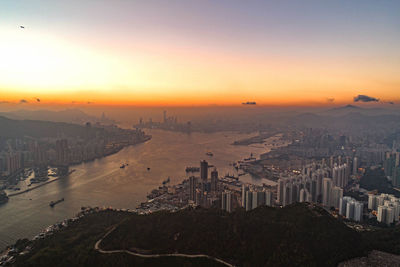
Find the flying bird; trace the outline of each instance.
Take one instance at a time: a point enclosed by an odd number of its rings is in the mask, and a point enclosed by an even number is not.
[[[22,29],[26,29],[24,28],[26,27],[21,25],[20,28]]]

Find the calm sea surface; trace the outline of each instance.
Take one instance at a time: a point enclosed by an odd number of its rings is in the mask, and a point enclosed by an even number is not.
[[[185,170],[186,166],[199,166],[200,160],[205,159],[217,167],[220,175],[232,174],[236,171],[228,164],[247,157],[252,153],[257,157],[261,153],[269,151],[269,147],[262,144],[251,146],[232,146],[231,142],[251,135],[232,133],[215,133],[211,134],[199,133],[186,134],[157,130],[145,131],[153,136],[151,140],[145,143],[125,148],[118,153],[95,161],[74,166],[70,168],[77,170],[69,176],[29,192],[10,198],[9,202],[0,206],[0,251],[20,238],[31,238],[49,225],[74,216],[82,206],[101,206],[133,209],[140,203],[146,200],[146,195],[153,189],[157,187],[169,176],[172,184],[180,183],[186,176]],[[257,184],[268,183],[267,179],[253,179],[250,175],[241,176],[241,180]],[[49,202],[65,197],[65,201],[57,205],[53,208],[49,207]],[[208,151],[212,151],[215,156],[209,157],[204,154]],[[123,169],[119,168],[121,163],[129,163],[127,167]]]

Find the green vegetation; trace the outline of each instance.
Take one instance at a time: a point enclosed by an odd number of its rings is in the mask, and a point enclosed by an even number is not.
[[[392,194],[396,196],[396,197],[400,197],[400,192],[394,189],[393,188],[391,184],[387,179],[385,175],[383,170],[380,168],[376,168],[378,169],[367,169],[366,172],[360,181],[360,187],[361,187],[367,190],[378,190],[379,193],[383,193]]]
[[[323,209],[316,207],[310,208],[305,205],[294,205],[281,209],[261,207],[249,212],[239,211],[230,214],[217,210],[198,209],[194,210],[186,210],[175,213],[160,212],[149,216],[134,216],[122,224],[103,241],[102,248],[106,250],[120,249],[143,250],[153,253],[164,253],[207,254],[240,266],[288,265],[329,266],[335,266],[338,262],[364,254],[358,245],[361,241],[361,236],[333,218]]]
[[[394,228],[387,228],[376,231],[368,232],[364,233],[365,244],[367,244],[369,250],[376,249],[374,250],[379,250],[394,254],[400,255],[400,227],[398,226]]]
[[[14,265],[17,266],[49,266],[47,267],[62,266],[68,267],[75,266],[166,266],[185,266],[190,267],[213,266],[224,266],[212,260],[203,258],[193,259],[189,259],[178,257],[144,258],[132,256],[125,253],[107,254],[102,254],[94,250],[95,243],[113,226],[133,216],[132,214],[127,212],[103,211],[104,212],[95,213],[88,215],[77,221],[72,223],[67,227],[44,239],[37,240],[31,243],[32,251],[26,255],[18,257]],[[22,249],[22,244],[26,245],[27,240],[19,240],[15,247]]]
[[[122,253],[102,254],[94,249],[95,243],[103,237],[107,231],[117,226],[100,244],[102,250],[127,250],[143,254],[165,254],[172,253],[195,254],[204,254],[218,258],[238,266],[335,266],[340,262],[360,256],[366,256],[368,252],[374,249],[400,254],[400,227],[369,232],[357,232],[331,216],[322,208],[308,204],[296,204],[282,208],[260,207],[249,212],[239,210],[233,213],[228,213],[215,209],[187,209],[175,213],[159,212],[149,215],[139,215],[127,212],[105,211],[87,215],[51,236],[33,242],[30,254],[17,257],[15,266],[224,266],[211,259],[174,257],[144,258]],[[22,240],[19,245],[27,244]]]

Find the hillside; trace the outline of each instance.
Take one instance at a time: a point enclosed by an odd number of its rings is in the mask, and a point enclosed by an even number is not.
[[[22,120],[36,120],[58,122],[63,122],[70,123],[83,124],[87,122],[100,122],[111,124],[116,123],[112,120],[107,118],[98,118],[94,116],[88,114],[78,109],[67,109],[58,111],[46,110],[31,110],[22,109],[18,110],[4,112],[0,112],[0,116],[3,116],[11,119]]]
[[[24,120],[15,120],[6,118],[0,116],[0,137],[7,138],[12,138],[28,136],[36,138],[52,137],[56,137],[62,133],[67,136],[82,136],[94,136],[103,132],[102,128],[88,127],[81,125],[69,123],[53,122],[46,121]]]
[[[96,242],[104,237],[99,246],[103,251],[126,250],[147,255],[175,253],[190,254],[205,254],[220,259],[236,266],[288,266],[292,265],[321,266],[335,266],[340,262],[357,257],[365,256],[375,247],[371,243],[367,246],[363,235],[347,227],[343,223],[332,217],[323,209],[305,204],[297,204],[280,209],[261,207],[249,212],[240,210],[230,214],[222,211],[201,209],[183,210],[175,213],[159,212],[144,216],[131,213],[110,211],[91,214],[49,237],[35,242],[31,253],[17,258],[16,266],[66,266],[79,265],[106,266],[205,266],[222,266],[221,264],[207,258],[193,258],[171,257],[145,258],[129,255],[123,252],[108,254],[102,254],[94,249]],[[387,235],[378,242],[387,242]],[[105,238],[104,233],[115,228]]]
[[[286,266],[290,264],[316,266],[333,266],[342,260],[362,255],[362,250],[357,248],[361,240],[361,236],[333,218],[325,211],[316,207],[310,208],[305,205],[295,205],[280,209],[261,207],[250,212],[240,211],[230,214],[215,210],[206,210],[200,209],[189,211],[183,211],[172,214],[162,212],[149,216],[134,216],[122,224],[103,241],[103,249],[107,250],[135,248],[153,253],[166,253],[205,254],[219,258],[238,266],[254,266],[275,265]]]

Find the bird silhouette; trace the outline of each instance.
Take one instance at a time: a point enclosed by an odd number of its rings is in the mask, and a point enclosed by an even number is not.
[[[21,29],[25,29],[25,27],[24,26],[20,26]]]

